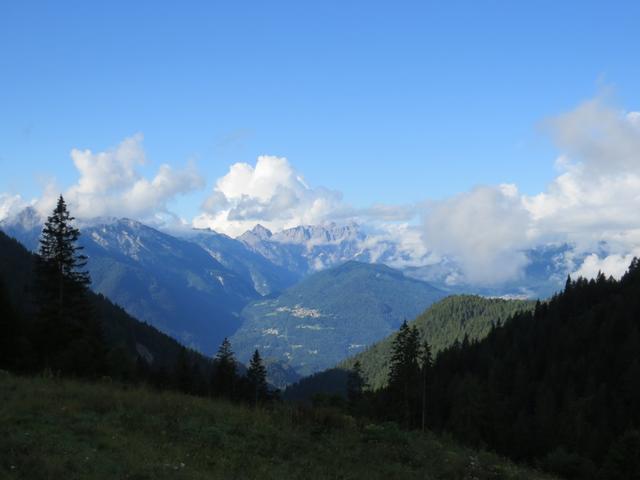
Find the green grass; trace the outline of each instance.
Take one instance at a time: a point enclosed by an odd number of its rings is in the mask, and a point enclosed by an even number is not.
[[[463,448],[448,440],[429,434],[402,431],[392,424],[380,425],[360,424],[352,418],[331,410],[303,411],[282,404],[270,409],[252,409],[228,403],[167,392],[159,393],[148,389],[104,383],[88,383],[37,377],[23,378],[0,372],[0,478],[43,479],[302,479],[536,479],[549,478],[537,472],[518,467],[495,455]]]

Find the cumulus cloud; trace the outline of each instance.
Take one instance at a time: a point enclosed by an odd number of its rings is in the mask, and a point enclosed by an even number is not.
[[[427,245],[439,253],[453,259],[462,269],[465,276],[464,280],[471,283],[492,284],[512,279],[518,276],[528,261],[522,249],[531,242],[531,226],[528,214],[515,185],[502,185],[497,187],[485,186],[477,187],[471,191],[432,205],[424,219],[424,239]]]
[[[137,169],[147,162],[142,143],[144,138],[140,133],[124,140],[116,147],[104,152],[97,152],[75,149],[71,150],[71,157],[79,175],[78,181],[64,192],[65,198],[78,218],[84,219],[102,216],[123,216],[144,219],[149,219],[156,215],[170,215],[166,204],[177,196],[203,187],[204,181],[192,164],[179,171],[165,164],[160,166],[156,174],[151,178],[144,178]],[[36,204],[37,209],[43,214],[48,213],[53,206],[60,190],[51,183]]]
[[[354,208],[343,203],[339,192],[309,186],[284,157],[260,156],[254,166],[244,163],[233,164],[226,175],[219,179],[203,206],[203,213],[193,221],[196,227],[207,227],[235,236],[260,223],[275,231],[303,224],[319,224],[331,221],[355,221],[369,225],[371,233],[368,247],[374,256],[378,244],[380,252],[389,252],[388,245],[394,242],[398,245],[398,256],[383,261],[396,266],[413,266],[441,260],[455,262],[459,270],[455,283],[496,284],[511,281],[521,276],[527,263],[527,249],[540,244],[571,244],[573,257],[566,259],[567,269],[585,275],[597,274],[596,265],[608,274],[619,275],[621,265],[640,244],[640,113],[620,111],[610,105],[605,97],[598,97],[544,123],[561,153],[555,163],[559,173],[543,192],[530,196],[521,194],[516,185],[481,186],[443,201],[401,206],[375,205],[365,208]],[[418,215],[422,217],[422,226],[419,230],[412,222]],[[575,258],[586,258],[584,266],[572,264]],[[587,255],[597,251],[603,258]]]
[[[18,213],[29,204],[18,194],[13,195],[5,193],[0,193],[0,221],[13,216]]]
[[[318,224],[326,222],[338,216],[343,208],[341,193],[323,188],[312,188],[307,184],[302,176],[293,169],[286,158],[271,156],[259,156],[254,167],[244,162],[231,165],[228,173],[217,181],[213,191],[203,204],[203,213],[194,219],[194,226],[201,228],[210,228],[234,236],[238,235],[260,223],[273,230],[279,230],[303,224]]]
[[[578,251],[587,252],[604,248],[608,254],[603,261],[590,255],[578,272],[584,275],[596,275],[595,264],[606,274],[618,275],[625,270],[620,268],[620,263],[630,259],[629,252],[636,251],[640,244],[640,114],[636,112],[627,113],[610,106],[602,97],[584,103],[569,113],[556,117],[549,122],[554,137],[564,156],[560,164],[563,171],[541,194],[524,199],[527,208],[536,222],[536,227],[543,238],[563,241],[573,244]]]
[[[554,163],[561,172],[542,193],[532,196],[520,195],[515,186],[481,187],[433,205],[426,214],[424,223],[426,243],[437,251],[457,260],[464,275],[464,281],[486,283],[507,281],[518,277],[527,261],[523,252],[533,245],[547,243],[568,243],[574,247],[572,254],[605,250],[604,258],[589,254],[573,273],[592,277],[600,270],[607,274],[620,275],[631,260],[630,253],[640,246],[640,113],[620,111],[608,104],[605,98],[598,97],[546,122],[547,127],[562,154]]]
[[[201,214],[192,220],[193,226],[213,229],[235,237],[259,223],[274,231],[299,225],[355,221],[365,225],[370,234],[365,241],[372,258],[398,267],[430,265],[439,262],[443,265],[456,265],[452,283],[496,284],[518,279],[527,264],[526,249],[543,244],[568,244],[573,247],[565,259],[567,272],[590,277],[599,271],[616,276],[624,272],[633,255],[640,254],[640,112],[625,112],[612,106],[605,97],[598,97],[544,123],[561,154],[554,163],[559,173],[540,194],[523,196],[515,185],[481,186],[442,201],[398,206],[376,204],[366,208],[355,208],[344,203],[340,192],[309,185],[284,157],[260,155],[255,164],[235,163],[223,177],[219,178],[203,203]],[[79,174],[77,182],[63,192],[78,218],[101,216],[129,216],[145,221],[154,216],[169,214],[167,204],[175,197],[202,187],[205,183],[193,166],[178,170],[163,164],[149,179],[140,174],[139,169],[146,161],[142,135],[134,135],[106,152],[74,149],[70,155]],[[34,204],[41,213],[49,213],[61,188],[51,183],[37,202],[26,202],[18,195],[0,194],[0,219],[12,215],[28,204]]]
[[[608,276],[612,276],[618,279],[625,273],[634,257],[640,257],[640,249],[634,249],[633,252],[625,255],[619,254],[615,254],[602,257],[594,253],[587,256],[578,269],[571,274],[573,278],[579,277],[590,278],[595,278],[601,272]]]

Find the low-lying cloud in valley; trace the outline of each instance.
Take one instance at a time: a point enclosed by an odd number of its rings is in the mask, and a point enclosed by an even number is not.
[[[633,255],[640,255],[640,113],[619,111],[604,97],[598,97],[543,123],[561,154],[555,163],[559,175],[540,194],[528,196],[520,193],[516,185],[482,185],[439,202],[426,201],[415,205],[375,205],[368,208],[355,208],[345,203],[340,192],[323,187],[311,186],[286,158],[261,155],[254,164],[234,163],[226,175],[216,180],[203,203],[201,213],[191,221],[194,226],[237,236],[259,223],[274,231],[303,224],[356,221],[371,233],[366,240],[375,256],[375,243],[396,242],[401,253],[393,260],[399,266],[417,266],[447,260],[456,263],[459,272],[451,277],[456,282],[490,285],[512,281],[521,277],[528,262],[527,250],[543,244],[572,245],[565,257],[567,272],[592,277],[600,270],[615,276],[621,276]],[[175,197],[203,188],[205,181],[193,165],[177,170],[163,164],[151,178],[145,178],[137,169],[146,161],[141,135],[134,135],[106,153],[74,149],[70,154],[80,177],[75,184],[62,190],[76,216],[83,218],[98,216],[126,216],[144,220],[163,215],[173,215],[167,206]],[[52,184],[39,199],[27,202],[17,195],[0,194],[0,219],[13,215],[28,203],[34,204],[42,214],[49,210],[59,190]]]

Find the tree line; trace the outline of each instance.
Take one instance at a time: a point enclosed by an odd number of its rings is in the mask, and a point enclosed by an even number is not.
[[[276,395],[267,384],[265,367],[258,351],[254,352],[248,369],[243,376],[234,357],[229,341],[225,339],[214,359],[207,359],[198,353],[181,346],[173,357],[155,359],[135,341],[135,348],[142,349],[134,354],[123,345],[125,337],[132,335],[131,329],[151,342],[167,343],[175,350],[174,342],[158,332],[150,332],[151,328],[136,322],[126,323],[126,314],[90,291],[91,277],[86,269],[87,259],[78,243],[80,232],[75,226],[64,199],[60,196],[55,208],[44,224],[40,239],[40,247],[33,263],[33,279],[24,281],[24,291],[18,291],[0,280],[0,367],[19,373],[47,372],[51,374],[90,379],[109,378],[127,382],[144,382],[161,389],[172,389],[191,394],[213,396],[256,404],[267,402]],[[27,269],[28,254],[20,264],[2,266],[5,277],[25,275],[21,270]],[[105,316],[109,316],[109,336],[105,332]],[[14,305],[18,296],[22,301],[22,305]],[[155,352],[163,351],[161,345]]]
[[[466,444],[496,451],[520,462],[525,461],[568,478],[583,479],[628,479],[640,477],[640,260],[634,259],[627,272],[619,281],[601,274],[592,280],[568,278],[564,290],[545,302],[538,302],[534,309],[517,313],[505,322],[496,322],[487,337],[481,340],[464,339],[441,351],[432,362],[428,343],[420,343],[417,328],[403,324],[395,338],[388,358],[389,374],[386,387],[373,391],[357,391],[358,407],[351,412],[378,420],[393,420],[407,428],[447,432]],[[362,375],[359,365],[348,372],[349,377]],[[348,404],[355,394],[350,391]]]

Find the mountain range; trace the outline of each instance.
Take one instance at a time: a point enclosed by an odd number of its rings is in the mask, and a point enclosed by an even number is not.
[[[139,368],[140,361],[150,371],[166,374],[176,363],[184,349],[177,341],[153,327],[134,318],[102,295],[90,293],[89,298],[92,310],[100,322],[108,350],[107,361],[112,373],[124,378],[128,377],[131,369]],[[15,240],[0,231],[0,298],[6,289],[7,298],[1,298],[0,307],[4,308],[11,307],[19,316],[18,328],[28,331],[35,315],[37,307],[34,302],[34,292],[37,288],[35,272],[35,256]],[[19,338],[16,345],[3,345],[10,353],[14,362],[24,371],[28,371],[33,360],[33,353],[27,341]],[[198,365],[202,372],[210,371],[210,360],[193,351],[187,353],[193,363]],[[3,325],[8,320],[0,315]],[[1,335],[0,340],[6,340]],[[2,330],[3,335],[8,333]]]
[[[102,218],[79,223],[82,233],[80,241],[88,257],[94,290],[120,305],[130,314],[158,328],[188,346],[211,356],[225,337],[231,337],[239,357],[245,360],[257,345],[263,348],[277,376],[290,379],[329,367],[389,334],[404,319],[412,319],[431,303],[448,293],[472,291],[486,295],[545,295],[555,291],[565,275],[557,260],[564,247],[551,247],[529,251],[531,262],[521,286],[502,288],[476,288],[448,285],[446,278],[456,266],[447,262],[419,267],[405,267],[400,271],[391,269],[410,256],[399,244],[368,234],[358,224],[303,226],[272,232],[260,225],[235,238],[209,230],[186,229],[175,232],[162,231],[130,219]],[[0,228],[33,251],[37,249],[42,220],[33,208],[27,208],[15,216],[0,222]]]

